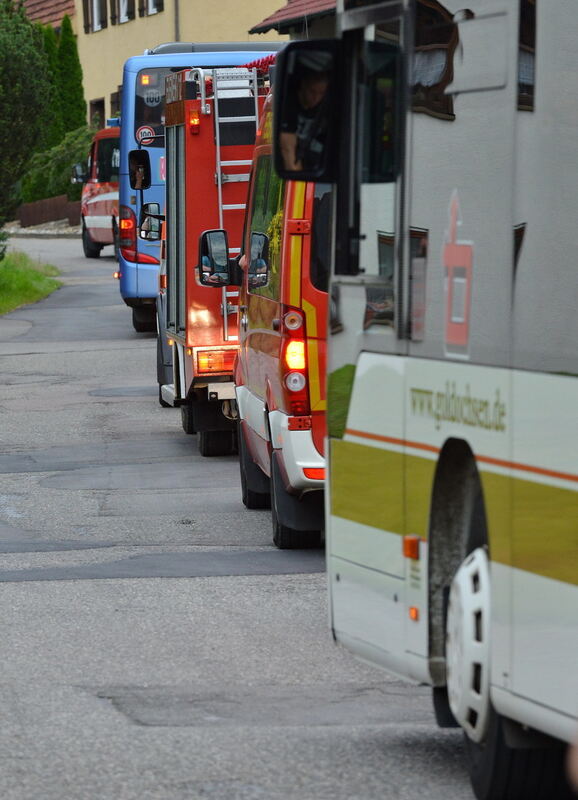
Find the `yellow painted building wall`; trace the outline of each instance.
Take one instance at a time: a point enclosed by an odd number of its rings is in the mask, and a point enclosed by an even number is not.
[[[84,77],[84,91],[88,109],[90,101],[105,98],[105,117],[111,116],[110,95],[117,91],[122,81],[122,67],[127,58],[142,54],[144,50],[165,42],[175,41],[175,2],[179,2],[179,15],[180,41],[206,42],[213,41],[217,42],[232,41],[249,42],[278,41],[288,37],[281,37],[273,31],[263,35],[249,35],[248,30],[282,6],[282,0],[250,0],[244,3],[232,0],[165,0],[164,11],[149,16],[138,17],[122,24],[110,25],[110,17],[107,28],[92,33],[84,34],[83,6],[82,0],[75,0],[75,12],[74,27],[78,37],[78,49]]]

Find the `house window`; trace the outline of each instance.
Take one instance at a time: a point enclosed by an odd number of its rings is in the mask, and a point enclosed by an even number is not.
[[[107,0],[83,0],[84,33],[96,32],[107,27]]]
[[[151,15],[153,15],[164,10],[164,0],[139,0],[139,4],[138,9],[140,17]]]
[[[111,117],[115,117],[120,116],[121,108],[121,100],[122,86],[119,86],[117,92],[111,93],[110,98],[110,103]]]
[[[104,98],[98,98],[100,99],[91,100],[89,104],[90,124],[97,128],[101,128],[104,126],[105,112],[105,103]]]
[[[126,23],[135,18],[135,0],[110,0],[110,20],[112,25]]]

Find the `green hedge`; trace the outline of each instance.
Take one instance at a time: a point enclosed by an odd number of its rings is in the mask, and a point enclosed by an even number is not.
[[[22,202],[31,202],[67,193],[69,200],[80,200],[82,189],[82,184],[71,184],[71,176],[72,168],[75,163],[86,161],[94,131],[87,126],[82,126],[66,135],[61,143],[47,151],[35,154],[30,160],[28,169],[22,177],[21,190]]]

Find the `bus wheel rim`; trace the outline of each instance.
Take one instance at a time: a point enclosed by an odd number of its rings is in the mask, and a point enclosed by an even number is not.
[[[470,739],[478,743],[484,740],[488,727],[490,703],[489,682],[490,658],[490,574],[487,554],[485,548],[478,548],[469,555],[456,572],[450,588],[446,628],[446,663],[448,698],[453,714]]]

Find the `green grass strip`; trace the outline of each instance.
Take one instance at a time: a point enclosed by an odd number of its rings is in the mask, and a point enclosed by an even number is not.
[[[34,261],[22,252],[9,252],[0,263],[0,314],[4,314],[21,306],[36,302],[46,297],[58,288],[62,284],[53,277],[59,274],[59,270],[53,266]]]

